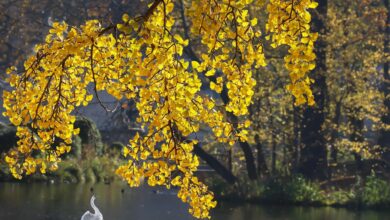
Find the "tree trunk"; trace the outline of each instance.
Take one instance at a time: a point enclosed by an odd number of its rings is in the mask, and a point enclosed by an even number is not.
[[[383,67],[384,75],[384,81],[382,85],[382,89],[385,97],[384,104],[387,111],[383,117],[382,116],[382,121],[385,125],[389,126],[390,124],[390,97],[389,99],[390,93],[390,83],[389,66],[389,62],[386,60]],[[387,16],[385,32],[384,49],[385,55],[388,55],[390,51],[389,47],[390,35],[389,37],[390,31],[390,9],[389,0],[384,0],[384,3],[387,10]],[[381,132],[380,137],[378,141],[380,146],[385,147],[390,150],[390,130],[384,130],[384,128]]]
[[[353,132],[351,136],[351,141],[356,142],[362,142],[364,141],[363,132],[364,123],[363,120],[351,117],[350,119],[353,127]],[[360,176],[358,177],[363,177],[363,163],[361,155],[358,153],[354,152],[353,154],[355,159],[356,169],[356,175]]]
[[[301,139],[303,146],[301,154],[301,160],[299,170],[302,174],[308,178],[315,179],[326,179],[328,175],[327,162],[327,153],[325,139],[321,130],[323,124],[325,119],[325,110],[324,112],[325,100],[327,93],[326,80],[325,76],[326,70],[326,42],[322,36],[325,36],[325,23],[323,20],[327,15],[327,0],[318,0],[319,5],[317,9],[317,13],[314,13],[312,22],[313,26],[313,31],[319,33],[320,37],[315,45],[315,51],[317,56],[315,73],[313,77],[315,81],[313,85],[313,93],[315,98],[316,104],[314,107],[307,107],[304,112],[301,128]]]
[[[228,150],[228,169],[231,173],[233,170],[233,149],[231,148],[229,149]]]
[[[228,183],[233,184],[237,181],[237,178],[226,168],[215,158],[211,155],[209,154],[201,148],[200,144],[196,144],[195,146],[194,144],[194,148],[193,152],[203,160],[212,168],[224,179],[228,182]]]
[[[293,167],[292,168],[293,172],[296,172],[298,166],[300,161],[301,148],[300,133],[299,113],[300,114],[299,108],[293,106],[293,114],[294,126],[293,130],[294,134],[294,143],[293,141],[294,146],[292,164]]]
[[[257,164],[258,168],[257,168],[259,176],[263,177],[267,177],[269,175],[269,171],[266,163],[265,156],[263,151],[262,144],[261,144],[259,136],[256,133],[255,138],[256,145],[257,151]]]
[[[257,174],[256,170],[255,161],[251,147],[248,142],[240,141],[238,143],[244,154],[248,176],[251,180],[253,180],[257,179]],[[227,117],[230,122],[232,122],[234,129],[237,129],[238,119],[236,116],[229,112],[227,112]],[[228,94],[228,90],[225,85],[221,93],[221,97],[225,105],[229,102]]]
[[[336,139],[337,139],[339,134],[339,130],[341,114],[341,100],[337,102],[336,103],[335,115],[333,119],[333,124],[337,124],[336,129],[333,129],[331,133],[331,141],[330,139],[331,145],[331,159],[333,163],[337,163],[337,150],[335,146]]]
[[[339,135],[339,130],[341,114],[341,98],[340,100],[336,102],[335,113],[334,117],[332,121],[333,124],[336,124],[336,128],[333,129],[332,128],[329,142],[330,142],[330,161],[328,169],[329,179],[331,179],[332,178],[333,170],[337,165],[338,161],[337,157],[338,155],[338,151],[335,145],[336,143],[336,141]]]
[[[244,153],[245,160],[246,162],[246,166],[248,174],[248,177],[252,180],[258,179],[257,178],[257,174],[256,169],[255,162],[252,150],[248,142],[241,142],[240,140],[239,144]]]
[[[276,173],[276,136],[275,132],[276,129],[273,122],[274,120],[272,116],[271,117],[271,128],[270,128],[272,132],[272,155],[271,160],[272,158],[271,165],[271,169],[272,175],[275,175]]]

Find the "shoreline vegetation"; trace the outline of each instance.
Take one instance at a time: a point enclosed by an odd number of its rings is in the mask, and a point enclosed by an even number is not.
[[[6,166],[2,165],[0,175],[0,182],[38,182],[61,183],[101,183],[110,184],[111,182],[120,181],[119,177],[115,173],[115,168],[118,167],[121,160],[113,159],[108,155],[104,155],[100,156],[96,156],[92,158],[77,159],[73,158],[64,160],[60,162],[58,170],[54,171],[48,171],[45,175],[41,174],[34,174],[25,177],[21,180],[14,179],[8,171]]]
[[[307,180],[302,176],[294,174],[271,175],[255,181],[244,178],[246,174],[238,175],[238,181],[234,184],[229,184],[213,172],[207,172],[199,175],[206,183],[214,193],[217,201],[227,201],[231,203],[248,203],[266,205],[280,205],[312,207],[321,207],[326,206],[356,209],[382,209],[390,207],[390,187],[384,179],[382,179],[373,172],[364,178],[357,175],[347,176],[340,176],[338,180],[318,182]],[[100,133],[93,121],[86,118],[79,117],[76,122],[76,127],[80,128],[80,134],[74,137],[72,149],[70,153],[62,158],[57,171],[45,173],[47,175],[35,174],[23,178],[21,182],[74,183],[101,183],[108,184],[122,180],[115,173],[115,169],[126,162],[121,155],[124,145],[118,141],[109,145],[103,143]],[[10,182],[17,181],[9,174],[6,165],[2,162],[0,172],[0,182]],[[1,126],[4,136],[11,146],[17,140],[12,140],[8,137],[14,136],[15,129],[4,124]]]
[[[382,209],[390,207],[390,187],[385,180],[373,172],[364,178],[358,175],[342,175],[336,179],[320,182],[311,181],[299,175],[293,174],[279,174],[269,175],[259,180],[250,180],[245,178],[245,172],[238,176],[238,181],[234,184],[230,184],[223,180],[214,172],[207,172],[199,175],[214,193],[217,201],[227,201],[231,203],[248,203],[266,205],[281,205],[311,207],[321,207],[326,206],[356,209]],[[115,173],[115,169],[126,162],[121,155],[123,147],[123,143],[115,142],[109,145],[102,142],[100,133],[95,124],[86,118],[78,118],[76,125],[82,130],[79,135],[74,138],[72,149],[69,155],[64,156],[59,164],[59,169],[53,172],[48,172],[44,175],[36,174],[23,178],[21,182],[27,183],[34,182],[61,183],[101,183],[108,184],[122,180]],[[0,163],[0,182],[20,182],[11,176],[5,163]],[[15,130],[3,124],[2,128],[4,135],[11,144],[17,140],[9,140]]]
[[[241,204],[246,203],[264,205],[297,206],[308,207],[332,207],[363,210],[368,209],[382,210],[390,207],[390,187],[386,181],[372,173],[372,174],[364,178],[348,179],[349,184],[342,186],[329,186],[326,182],[321,183],[308,180],[299,175],[281,176],[272,176],[262,180],[252,181],[242,178],[234,184],[229,184],[214,175],[201,176],[214,193],[218,202],[240,203]],[[115,168],[126,161],[121,158],[119,149],[117,149],[98,155],[92,151],[87,152],[79,159],[73,157],[65,158],[59,165],[59,169],[54,172],[49,172],[45,175],[35,174],[25,178],[21,181],[13,179],[7,171],[6,167],[2,165],[0,176],[0,182],[21,182],[26,183],[37,182],[74,184],[99,183],[110,184],[121,180],[115,173]]]
[[[365,178],[356,178],[356,182],[342,188],[334,187],[329,187],[324,184],[308,180],[299,175],[295,175],[283,177],[271,177],[266,180],[250,181],[242,179],[235,185],[228,185],[220,181],[213,180],[209,182],[212,190],[215,194],[218,201],[228,201],[232,203],[246,203],[266,205],[280,205],[312,207],[332,207],[354,209],[362,210],[363,209],[375,209],[382,210],[390,207],[390,186],[385,181],[373,173]]]

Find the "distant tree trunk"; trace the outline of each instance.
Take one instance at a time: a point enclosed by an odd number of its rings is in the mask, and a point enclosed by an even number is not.
[[[351,118],[351,123],[353,127],[353,132],[351,136],[351,140],[354,142],[363,142],[364,140],[363,133],[364,121],[360,119],[355,118]],[[355,158],[356,170],[356,174],[361,177],[363,176],[363,163],[361,155],[355,152],[353,154]]]
[[[233,149],[231,148],[229,149],[228,150],[228,169],[231,173],[233,170],[233,157],[232,159],[233,155],[233,151],[232,153]]]
[[[257,160],[258,172],[259,176],[263,177],[267,177],[269,175],[269,171],[266,163],[265,156],[263,150],[263,148],[259,137],[256,133],[255,138],[256,145],[257,151]]]
[[[252,180],[258,179],[257,178],[257,174],[256,169],[255,162],[252,150],[248,142],[239,142],[239,144],[244,153],[244,155],[246,162],[246,166],[248,174],[248,177]]]
[[[333,119],[333,124],[336,124],[336,129],[333,129],[331,135],[331,141],[330,139],[331,145],[331,158],[333,163],[337,163],[337,150],[335,146],[336,139],[338,138],[338,132],[340,124],[341,110],[341,100],[337,102],[336,101],[335,114],[335,115]]]
[[[271,117],[271,123],[272,139],[272,154],[271,171],[274,176],[276,173],[276,136],[275,131],[274,120],[272,116]]]
[[[325,100],[327,93],[326,80],[325,76],[326,70],[326,43],[322,36],[325,36],[326,29],[324,19],[327,15],[327,0],[318,0],[319,5],[317,9],[317,13],[313,13],[313,31],[318,32],[320,36],[315,45],[315,51],[317,56],[315,73],[313,77],[315,81],[313,85],[313,93],[315,98],[316,104],[314,107],[307,107],[304,112],[303,117],[301,131],[301,139],[303,146],[301,154],[301,160],[299,170],[302,174],[308,178],[317,179],[326,179],[328,175],[327,162],[327,153],[325,139],[321,130],[323,124],[325,119],[325,110],[324,112]]]
[[[338,137],[338,133],[340,124],[341,110],[341,100],[340,100],[336,102],[335,113],[334,117],[332,121],[333,124],[336,124],[336,128],[331,130],[330,144],[331,148],[330,149],[330,156],[332,165],[330,166],[329,167],[329,179],[333,178],[332,177],[332,168],[336,166],[334,165],[337,165],[338,159],[337,161],[338,151],[335,145],[336,144],[336,140]]]
[[[300,112],[298,107],[293,106],[293,119],[294,123],[293,128],[294,138],[293,145],[294,143],[293,161],[292,159],[293,168],[294,173],[296,169],[299,164],[300,158],[301,149],[300,136],[300,125],[299,120],[300,122],[299,116]]]
[[[255,161],[251,147],[248,142],[244,141],[239,141],[238,143],[244,154],[248,176],[251,180],[253,180],[257,179],[257,174],[256,170]],[[237,127],[238,118],[234,115],[228,111],[227,116],[230,122],[232,122],[234,128],[236,129]],[[228,90],[227,89],[225,85],[221,93],[221,98],[226,105],[229,101],[228,95],[227,94]]]
[[[281,143],[282,143],[283,149],[283,169],[284,173],[289,173],[288,157],[287,154],[287,146],[288,146],[286,138],[286,133],[283,133],[283,139]]]
[[[384,81],[382,85],[382,89],[384,93],[385,99],[384,104],[387,111],[383,116],[382,118],[382,122],[386,125],[390,126],[390,97],[389,99],[390,93],[390,82],[389,67],[389,63],[387,60],[384,64],[383,68],[384,74]],[[387,16],[385,32],[384,49],[385,55],[388,55],[390,51],[389,45],[390,37],[390,9],[389,0],[384,0],[384,3],[387,10]],[[380,137],[378,141],[380,146],[390,149],[390,130],[382,130],[381,133]]]

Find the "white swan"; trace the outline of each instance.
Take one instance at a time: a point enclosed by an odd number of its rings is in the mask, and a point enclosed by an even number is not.
[[[103,216],[99,210],[94,203],[95,198],[94,194],[91,198],[90,203],[91,206],[94,210],[94,214],[93,215],[90,211],[86,211],[81,218],[81,220],[103,220]]]

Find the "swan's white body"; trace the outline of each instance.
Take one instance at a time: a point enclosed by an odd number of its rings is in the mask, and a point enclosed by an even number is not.
[[[103,216],[99,210],[94,203],[95,197],[96,196],[92,196],[90,202],[91,207],[94,209],[94,213],[93,214],[89,211],[86,211],[81,218],[81,220],[103,220]]]

